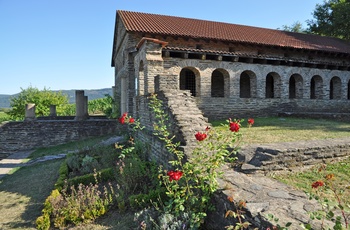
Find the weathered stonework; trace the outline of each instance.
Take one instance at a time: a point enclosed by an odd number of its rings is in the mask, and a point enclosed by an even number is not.
[[[81,121],[67,120],[40,120],[21,122],[8,122],[0,124],[0,159],[5,157],[10,154],[18,151],[29,150],[44,147],[52,146],[78,140],[94,137],[115,134],[125,131],[125,127],[120,125],[114,120],[110,120],[106,119],[102,120],[95,120],[90,120]]]

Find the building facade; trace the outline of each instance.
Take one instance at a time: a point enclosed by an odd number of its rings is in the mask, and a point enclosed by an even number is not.
[[[198,106],[208,119],[239,118],[249,116],[274,116],[281,112],[340,113],[348,113],[350,109],[350,43],[334,38],[224,23],[170,16],[124,11],[117,11],[113,46],[112,65],[115,69],[115,92],[121,113],[128,112],[139,118],[142,111],[141,103],[145,96],[155,92],[170,90],[188,90],[196,100]]]

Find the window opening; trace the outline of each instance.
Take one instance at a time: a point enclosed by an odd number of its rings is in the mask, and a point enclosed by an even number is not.
[[[196,81],[194,72],[188,69],[183,69],[180,74],[180,90],[190,90],[192,96],[196,96]]]
[[[225,89],[225,83],[224,76],[219,70],[215,70],[212,74],[211,81],[211,97],[224,97],[225,93],[224,87]]]

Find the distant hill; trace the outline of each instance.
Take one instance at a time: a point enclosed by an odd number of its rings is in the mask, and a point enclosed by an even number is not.
[[[85,96],[88,96],[88,100],[92,100],[105,97],[106,94],[112,95],[112,88],[103,88],[105,89],[100,89],[84,90],[85,92]],[[10,98],[12,97],[16,97],[17,94],[12,95],[8,95],[0,94],[0,108],[10,108]],[[69,100],[69,103],[75,103],[75,90],[60,90],[56,91],[56,90],[53,92],[57,92],[61,91],[62,93],[67,95]]]

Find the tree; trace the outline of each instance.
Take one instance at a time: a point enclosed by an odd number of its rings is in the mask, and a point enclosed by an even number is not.
[[[308,20],[307,23],[309,27],[309,31],[316,34],[341,38],[341,39],[350,40],[350,0],[325,0],[323,4],[317,4],[313,13],[314,20]]]
[[[303,27],[301,22],[297,21],[295,22],[290,26],[284,25],[283,24],[282,28],[277,28],[284,31],[294,32],[301,33],[305,33],[306,31]]]
[[[108,117],[116,117],[113,113],[113,108],[114,101],[112,97],[108,94],[106,94],[104,98],[95,99],[88,102],[88,106],[89,114],[103,114],[107,116]]]
[[[60,92],[54,92],[47,89],[40,90],[31,86],[26,89],[22,89],[18,96],[11,98],[10,105],[11,109],[8,113],[13,120],[23,120],[25,116],[25,105],[29,103],[34,103],[36,106],[36,116],[45,116],[49,115],[50,111],[50,105],[57,105],[56,110],[58,115],[64,112],[65,108],[68,104],[68,97]]]

